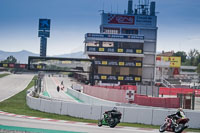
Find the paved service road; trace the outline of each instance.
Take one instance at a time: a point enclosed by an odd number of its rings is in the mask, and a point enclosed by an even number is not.
[[[53,121],[47,121],[31,119],[24,118],[20,118],[9,116],[4,115],[0,114],[0,125],[11,126],[21,127],[30,128],[45,129],[49,129],[49,131],[53,130],[62,131],[70,131],[82,133],[84,132],[85,133],[156,133],[160,132],[156,129],[143,129],[128,127],[120,127],[118,126],[114,128],[112,128],[105,126],[99,127],[95,124],[89,124],[77,122],[60,122],[56,121],[56,122],[52,120]]]
[[[34,75],[30,74],[13,74],[6,76],[7,77],[0,78],[0,102],[5,100],[25,89],[32,79]]]
[[[66,78],[68,77],[48,77],[46,74],[45,79],[45,85],[46,91],[47,91],[51,98],[61,100],[74,102],[78,102],[72,98],[72,97],[67,94],[66,93],[66,88],[68,87],[69,83],[70,82],[66,82]],[[57,90],[57,86],[61,86],[61,81],[63,81],[64,86],[64,90],[59,89],[61,90],[58,92]]]

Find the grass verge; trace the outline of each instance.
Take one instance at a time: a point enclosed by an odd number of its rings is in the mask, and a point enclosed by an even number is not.
[[[11,74],[5,73],[4,74],[0,74],[0,78],[10,75]]]
[[[29,108],[26,103],[26,92],[29,88],[33,87],[34,83],[34,81],[36,78],[35,76],[33,79],[26,88],[26,89],[12,97],[2,102],[0,102],[0,110],[7,112],[12,113],[23,115],[39,117],[46,118],[56,119],[61,120],[75,121],[82,122],[93,123],[97,123],[97,120],[91,120],[76,118],[74,117],[54,114],[41,112],[41,111],[34,110]],[[158,126],[146,125],[142,124],[124,123],[120,123],[119,126],[127,126],[131,127],[146,128],[150,128],[157,129],[160,127]],[[200,129],[188,129],[185,131],[200,132]]]
[[[26,101],[26,91],[32,87],[33,87],[34,83],[34,81],[36,77],[33,78],[33,79],[26,88],[26,89],[22,91],[14,96],[4,101],[0,102],[0,110],[7,112],[12,113],[23,115],[39,117],[46,118],[56,119],[63,120],[76,121],[92,123],[97,123],[97,121],[95,120],[89,120],[83,119],[67,116],[60,115],[48,113],[46,113],[39,111],[31,109],[27,106]]]

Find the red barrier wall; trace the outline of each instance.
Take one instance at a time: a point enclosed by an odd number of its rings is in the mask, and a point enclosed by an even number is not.
[[[172,108],[179,108],[180,106],[180,102],[179,98],[166,98],[150,97],[138,95],[135,95],[135,99],[134,103],[135,103],[139,105],[150,106],[157,107]]]
[[[119,102],[124,103],[128,103],[128,100],[126,100],[126,92],[127,88],[134,90],[137,88],[132,86],[121,87],[117,86],[113,88],[112,86],[112,89],[108,87],[106,88],[102,87],[92,86],[85,85],[83,88],[83,92],[89,95],[103,99],[111,101]],[[149,97],[135,94],[134,103],[139,105],[150,106],[157,107],[174,108],[178,108],[180,104],[179,98],[167,98]]]
[[[168,88],[160,87],[159,94],[162,95],[162,94],[165,95],[177,95],[177,93],[188,94],[186,93],[191,93],[195,92],[196,94],[200,94],[200,90],[198,89],[193,89],[179,88]]]
[[[83,92],[89,95],[103,99],[111,101],[126,103],[128,103],[128,100],[125,99],[126,94],[126,90],[124,89],[115,88],[115,89],[106,88],[94,86],[89,86],[85,85],[83,88]]]
[[[97,87],[108,88],[113,89],[126,90],[135,90],[136,91],[137,90],[137,86],[129,85],[122,85],[120,86],[95,86]]]

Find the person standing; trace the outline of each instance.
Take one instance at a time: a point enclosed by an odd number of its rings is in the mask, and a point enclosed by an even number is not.
[[[60,87],[58,85],[57,87],[57,91],[59,92],[60,91]]]

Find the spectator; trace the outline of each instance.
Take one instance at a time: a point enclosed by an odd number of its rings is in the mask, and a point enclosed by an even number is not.
[[[60,91],[60,87],[58,85],[57,87],[57,91],[59,92]]]

